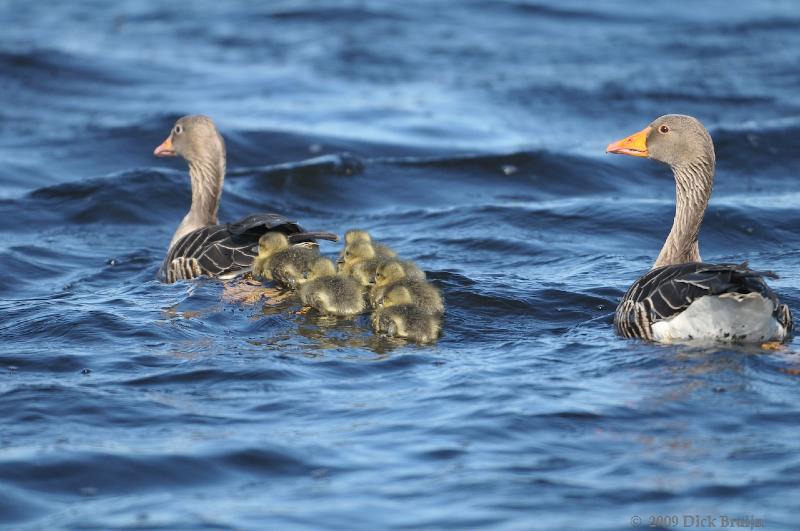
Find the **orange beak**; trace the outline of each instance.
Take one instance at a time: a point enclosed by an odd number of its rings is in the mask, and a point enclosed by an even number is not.
[[[647,147],[647,137],[652,127],[649,126],[644,129],[626,138],[608,145],[606,152],[616,154],[622,154],[640,157],[648,157],[649,153]]]
[[[167,139],[158,146],[153,152],[155,156],[160,157],[172,156],[176,156],[176,153],[173,148],[171,134]]]

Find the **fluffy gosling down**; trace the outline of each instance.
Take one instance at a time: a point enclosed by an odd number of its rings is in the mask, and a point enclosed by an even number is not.
[[[268,264],[270,257],[275,253],[289,246],[288,240],[284,234],[277,232],[267,232],[260,237],[258,243],[258,256],[254,259],[252,269],[253,275],[268,280],[272,280],[271,269]]]
[[[348,269],[347,274],[359,282],[364,286],[371,286],[375,284],[377,271],[379,267],[389,261],[397,261],[401,263],[407,278],[411,280],[417,280],[424,281],[426,278],[425,273],[420,269],[412,261],[401,261],[394,258],[374,258],[360,261],[354,264]]]
[[[348,273],[351,267],[355,264],[363,261],[372,260],[378,260],[390,258],[397,256],[397,253],[388,246],[373,241],[370,235],[366,231],[358,230],[350,230],[345,235],[345,245],[337,260],[340,272]]]
[[[346,232],[345,237],[345,249],[351,245],[360,242],[371,244],[375,251],[375,256],[383,258],[389,258],[397,256],[396,252],[388,246],[373,241],[370,234],[366,231],[354,229]]]
[[[321,258],[312,265],[308,282],[303,285],[300,290],[301,301],[306,306],[312,307],[322,314],[337,316],[352,316],[362,313],[366,307],[363,288],[357,281],[341,274],[336,274],[332,260]]]
[[[432,315],[439,316],[444,313],[444,303],[438,290],[431,285],[425,282],[415,281],[403,281],[391,287],[385,291],[383,296],[376,304],[376,308],[385,308],[394,306],[410,304],[415,306],[425,313]]]
[[[430,343],[437,340],[441,332],[441,321],[439,317],[425,312],[415,305],[405,304],[375,310],[372,315],[372,325],[375,332],[410,340],[422,344]]]
[[[362,241],[358,241],[345,247],[339,257],[337,264],[339,273],[349,274],[352,269],[358,264],[364,262],[374,260],[381,260],[377,257],[374,246],[371,243]]]
[[[259,239],[259,254],[254,263],[253,270],[254,274],[268,280],[272,280],[284,286],[295,289],[306,281],[312,266],[320,257],[318,248],[289,245],[288,239],[282,233],[268,232]]]
[[[378,266],[375,276],[375,284],[371,292],[372,303],[375,308],[372,317],[372,325],[375,332],[403,338],[423,344],[434,342],[441,334],[441,317],[444,312],[444,303],[439,291],[424,280],[424,275],[413,263],[394,259],[386,261]]]
[[[375,284],[370,293],[370,301],[375,308],[401,304],[413,304],[418,306],[424,311],[431,314],[444,314],[443,300],[438,290],[430,284],[424,281],[424,274],[412,263],[395,260],[390,260],[378,266],[375,275]]]

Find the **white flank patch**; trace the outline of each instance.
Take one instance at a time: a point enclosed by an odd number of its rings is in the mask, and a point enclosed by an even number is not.
[[[744,294],[726,294],[719,296],[704,296],[696,300],[685,310],[671,319],[660,321],[652,325],[653,340],[664,343],[694,341],[711,341],[745,343],[756,343],[772,341],[782,341],[787,333],[772,315],[774,307],[771,301],[756,293]]]

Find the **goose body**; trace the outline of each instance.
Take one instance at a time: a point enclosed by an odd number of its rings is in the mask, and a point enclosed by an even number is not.
[[[172,283],[176,281],[193,279],[203,275],[221,278],[231,278],[250,271],[257,252],[258,241],[261,235],[269,231],[279,231],[288,236],[291,243],[313,242],[317,239],[337,240],[337,235],[325,232],[308,232],[295,222],[280,214],[270,213],[253,214],[233,223],[219,225],[217,216],[224,180],[226,165],[226,156],[224,140],[211,119],[201,115],[181,117],[175,124],[167,139],[155,149],[154,155],[161,157],[181,155],[188,162],[192,191],[192,206],[174,234],[165,257],[156,277],[163,282]]]
[[[779,303],[776,295],[763,279],[774,275],[751,270],[746,265],[687,263],[653,269],[634,283],[623,298],[616,311],[614,321],[616,329],[622,336],[666,343],[695,341],[752,343],[784,340],[792,328],[791,314],[787,306]]]
[[[221,279],[232,278],[251,270],[254,260],[258,254],[258,239],[266,232],[279,231],[287,236],[292,244],[307,242],[312,242],[316,239],[332,239],[332,234],[305,231],[295,222],[279,214],[264,213],[251,215],[235,223],[220,225],[209,225],[191,231],[170,246],[158,272],[158,279],[163,282],[172,283],[181,280],[187,280],[203,276],[217,277]]]
[[[695,118],[681,115],[664,115],[641,131],[608,146],[607,152],[650,158],[671,166],[676,184],[676,212],[672,228],[652,269],[633,284],[618,305],[614,320],[616,330],[621,336],[666,343],[691,341],[714,342],[756,343],[785,340],[794,327],[789,307],[780,303],[777,296],[767,284],[766,278],[777,278],[774,273],[751,270],[746,264],[717,264],[703,263],[700,257],[698,238],[700,226],[712,190],[715,161],[713,143],[705,127]]]

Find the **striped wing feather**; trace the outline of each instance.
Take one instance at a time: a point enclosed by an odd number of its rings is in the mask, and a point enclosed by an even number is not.
[[[758,293],[772,301],[776,309],[774,315],[787,329],[791,329],[791,315],[786,305],[779,305],[777,297],[765,282],[765,277],[778,278],[774,273],[754,271],[745,264],[722,264],[689,263],[653,269],[638,279],[630,288],[618,306],[615,315],[614,321],[617,332],[625,337],[635,337],[652,340],[652,324],[675,316],[683,311],[697,299],[707,295],[737,294]]]
[[[287,235],[292,243],[322,239],[338,240],[335,234],[320,232],[305,232],[297,223],[277,214],[265,213],[251,215],[235,223],[203,227],[184,236],[170,249],[162,264],[158,274],[159,280],[169,283],[194,278],[203,275],[215,277],[234,275],[249,271],[258,252],[258,239],[267,231],[280,231]]]

